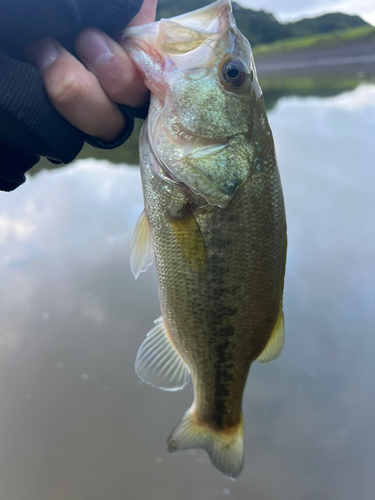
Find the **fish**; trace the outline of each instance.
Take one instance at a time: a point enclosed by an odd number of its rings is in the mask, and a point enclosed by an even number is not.
[[[136,225],[132,240],[131,267],[136,278],[156,260],[161,313],[139,349],[135,365],[137,374],[143,381],[168,391],[180,390],[192,379],[194,402],[167,438],[167,447],[170,452],[196,448],[206,450],[213,466],[232,480],[239,476],[244,464],[242,398],[252,361],[269,362],[280,354],[284,341],[283,294],[287,242],[284,200],[273,140],[249,42],[237,29],[229,0],[220,0],[199,10],[172,18],[124,30],[121,41],[151,91],[150,108],[140,136],[140,167],[145,207]]]

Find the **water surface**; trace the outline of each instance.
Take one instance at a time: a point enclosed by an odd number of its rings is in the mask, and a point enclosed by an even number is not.
[[[373,387],[375,376],[375,265],[375,166],[375,85],[363,84],[332,97],[283,97],[276,102],[269,116],[275,139],[287,208],[289,245],[285,291],[286,343],[281,357],[267,365],[253,364],[245,393],[244,408],[246,461],[243,473],[235,483],[223,477],[210,464],[205,452],[195,451],[169,455],[165,447],[166,436],[192,402],[191,385],[180,393],[166,393],[141,383],[134,372],[135,353],[159,312],[155,268],[134,281],[128,264],[131,233],[143,204],[138,168],[91,159],[80,160],[64,168],[38,172],[14,193],[0,195],[0,308],[2,324],[0,334],[0,500],[22,500],[219,499],[223,498],[265,500],[372,500],[375,496],[375,395]]]

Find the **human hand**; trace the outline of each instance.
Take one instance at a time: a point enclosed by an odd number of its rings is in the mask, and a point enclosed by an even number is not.
[[[128,55],[118,43],[98,28],[86,28],[79,33],[75,41],[75,48],[80,61],[54,39],[50,38],[41,40],[28,44],[26,48],[26,56],[40,71],[47,94],[54,108],[71,124],[86,134],[107,142],[115,140],[126,126],[124,116],[115,103],[122,104],[137,108],[145,104],[148,99],[148,92],[140,75]],[[129,24],[129,26],[144,24],[154,21],[157,0],[144,0],[142,8]]]

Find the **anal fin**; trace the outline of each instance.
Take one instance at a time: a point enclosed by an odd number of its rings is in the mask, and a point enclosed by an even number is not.
[[[172,343],[169,335],[164,326],[162,316],[155,321],[155,326],[147,335],[138,352],[135,364],[135,370],[139,377],[144,381],[163,390],[174,391],[182,389],[189,382],[189,370]]]
[[[284,342],[284,318],[282,309],[280,309],[279,315],[276,322],[270,338],[265,348],[257,359],[261,363],[265,363],[273,360],[277,358],[281,352]]]
[[[141,272],[145,272],[152,263],[154,259],[154,255],[152,242],[151,226],[144,209],[143,210],[136,224],[132,238],[131,245],[130,267],[136,280]]]

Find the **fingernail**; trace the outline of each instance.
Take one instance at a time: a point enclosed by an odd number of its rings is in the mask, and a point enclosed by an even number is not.
[[[82,58],[89,64],[96,66],[102,66],[108,62],[114,55],[107,41],[103,36],[98,33],[91,31],[89,31],[82,34],[77,41],[77,50]]]
[[[25,50],[27,58],[31,60],[36,66],[39,70],[43,70],[52,64],[56,60],[60,53],[60,46],[55,40],[51,39],[45,39],[28,45]]]

